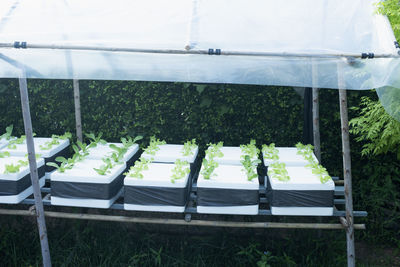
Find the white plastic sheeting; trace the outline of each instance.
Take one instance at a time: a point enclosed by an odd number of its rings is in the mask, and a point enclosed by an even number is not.
[[[121,52],[48,49],[30,49],[0,48],[0,77],[20,77],[22,65],[28,78],[134,80],[253,84],[330,88],[338,88],[337,65],[341,64],[347,89],[368,89],[386,86],[400,87],[400,59],[395,57],[399,53],[395,47],[393,33],[387,18],[376,14],[373,0],[354,0],[350,1],[336,0],[195,0],[148,0],[144,1],[112,0],[37,0],[33,1],[13,0],[0,0],[0,43],[27,42],[28,45],[81,46],[105,48],[165,49],[183,51],[218,49],[223,51],[269,53],[319,54],[319,57],[211,55]],[[348,60],[342,57],[327,57],[323,55],[342,54],[362,55],[360,53],[389,54],[395,56],[388,58],[360,59]]]

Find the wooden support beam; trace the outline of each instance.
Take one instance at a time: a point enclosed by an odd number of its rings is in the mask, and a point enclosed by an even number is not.
[[[39,232],[41,247],[42,256],[43,262],[43,266],[47,267],[51,267],[51,262],[47,234],[44,211],[40,188],[38,176],[37,164],[34,145],[32,126],[27,85],[27,80],[25,77],[24,72],[22,76],[23,77],[19,78],[19,83],[21,99],[22,112],[24,124],[26,139],[30,172],[31,181],[33,189],[33,193],[35,202],[35,212],[33,213],[36,217]]]
[[[340,111],[341,121],[342,143],[343,160],[344,182],[344,187],[346,215],[346,219],[348,226],[346,229],[347,249],[348,266],[355,267],[355,257],[354,236],[353,213],[352,187],[351,164],[350,147],[348,118],[347,99],[347,92],[345,89],[345,83],[343,70],[342,63],[338,63],[338,81],[339,93]]]
[[[314,151],[317,158],[320,163],[321,161],[321,157],[320,136],[319,114],[319,89],[317,88],[318,80],[318,72],[317,65],[312,62],[312,81],[313,85],[312,92],[312,101],[313,107],[312,105],[313,123],[313,137]]]
[[[188,222],[182,219],[154,218],[147,218],[123,216],[80,213],[70,213],[46,211],[45,214],[48,217],[56,218],[89,220],[117,222],[134,223],[138,223],[172,225],[197,226],[212,227],[244,228],[273,228],[296,229],[322,229],[339,230],[344,228],[341,224],[337,223],[291,223],[269,222],[246,222],[224,221],[194,220]],[[0,215],[7,215],[32,216],[35,215],[28,210],[20,210],[0,209]],[[365,230],[365,225],[363,224],[357,224],[354,229]]]
[[[80,97],[79,80],[74,79],[73,81],[74,99],[75,111],[76,127],[76,131],[77,139],[82,142],[83,140],[82,129],[81,112]]]

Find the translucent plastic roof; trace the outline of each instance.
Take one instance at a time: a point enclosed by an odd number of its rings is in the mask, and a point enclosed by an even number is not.
[[[375,13],[374,1],[370,0],[238,0],[234,1],[224,0],[148,0],[144,1],[122,0],[38,0],[32,1],[0,0],[0,44],[11,44],[16,41],[27,42],[27,49],[0,47],[0,77],[20,77],[22,65],[28,78],[133,80],[252,84],[331,88],[338,88],[338,66],[342,71],[346,89],[369,89],[387,86],[400,87],[400,63],[393,33],[387,18]],[[148,49],[147,53],[122,51],[48,49],[49,45],[55,48],[78,47],[103,49]],[[359,55],[363,53],[374,53],[374,59],[348,59],[339,55]],[[196,51],[205,51],[221,49],[221,55],[196,54]],[[166,54],[166,49],[176,51]]]

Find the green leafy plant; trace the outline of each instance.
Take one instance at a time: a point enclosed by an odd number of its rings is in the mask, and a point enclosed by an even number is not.
[[[23,134],[21,137],[10,141],[7,147],[9,149],[15,149],[18,147],[15,145],[19,144],[23,144],[25,142],[26,138],[25,134],[24,136]]]
[[[209,179],[213,176],[215,176],[214,170],[219,166],[218,162],[217,162],[213,159],[217,157],[222,157],[225,155],[219,150],[223,147],[223,143],[222,141],[216,144],[208,143],[208,148],[205,152],[205,157],[203,160],[202,165],[202,169],[201,174],[203,175],[204,179]]]
[[[72,158],[65,159],[67,158],[63,157],[56,157],[55,161],[60,163],[58,166],[58,164],[54,162],[49,162],[45,164],[48,166],[54,167],[56,168],[58,172],[63,173],[67,170],[70,169],[72,169],[75,164],[78,160],[79,155],[78,154],[74,154]]]
[[[11,163],[12,164],[5,164],[5,169],[4,174],[14,173],[18,173],[19,172],[21,167],[24,167],[28,165],[29,164],[27,160],[17,160],[19,161],[15,164]]]
[[[105,174],[110,173],[110,169],[112,169],[116,164],[115,165],[112,161],[112,158],[110,158],[106,157],[101,160],[105,163],[98,168],[93,168],[98,174],[103,175],[107,175]]]
[[[10,126],[6,127],[6,133],[4,133],[4,134],[0,136],[0,140],[8,140],[12,139],[12,137],[13,125],[8,125]]]
[[[194,150],[198,147],[196,143],[196,139],[193,139],[184,143],[184,146],[181,152],[183,156],[190,156],[194,154]]]
[[[276,161],[280,160],[279,159],[279,153],[278,149],[275,148],[275,144],[273,143],[272,143],[269,145],[264,144],[262,147],[263,158],[271,160]]]
[[[358,136],[354,139],[359,142],[365,142],[362,148],[361,154],[364,156],[385,154],[389,152],[393,152],[397,154],[397,158],[400,159],[400,123],[390,116],[384,109],[379,101],[374,101],[367,97],[362,97],[361,102],[362,108],[357,108],[355,107],[352,109],[360,112],[360,116],[350,120],[350,127],[351,125],[350,133]]]
[[[252,159],[249,155],[245,155],[243,160],[241,160],[241,162],[246,172],[247,177],[248,181],[252,181],[251,180],[258,177],[257,171],[257,167],[260,162],[261,164],[261,160],[257,159],[256,160],[252,160]]]
[[[187,161],[183,161],[179,159],[177,159],[174,164],[174,168],[172,170],[171,182],[174,183],[175,183],[176,180],[181,179],[185,177],[190,173],[190,165]]]
[[[256,146],[256,142],[253,138],[248,145],[240,145],[241,150],[243,154],[241,157],[243,158],[241,159],[245,159],[245,156],[248,155],[251,159],[256,158],[258,158],[260,151]]]
[[[301,143],[297,143],[296,145],[297,149],[297,154],[302,155],[304,159],[308,161],[308,163],[305,167],[311,168],[313,174],[317,175],[322,183],[325,183],[332,179],[331,178],[328,173],[326,169],[321,165],[319,163],[315,158],[313,154],[313,146],[309,144],[305,145]]]
[[[0,158],[10,157],[10,153],[7,151],[1,152],[0,150]]]
[[[160,139],[156,139],[155,135],[154,137],[153,135],[151,138],[150,136],[150,141],[149,145],[145,150],[144,148],[144,153],[149,155],[153,155],[154,156],[156,152],[157,151],[161,148],[158,147],[161,145],[163,145],[167,143],[163,140],[164,141],[160,141]]]
[[[49,150],[55,145],[59,145],[61,140],[71,139],[72,138],[72,134],[68,132],[64,133],[66,134],[60,136],[58,135],[52,135],[51,139],[50,141],[46,141],[44,144],[39,146],[41,150]]]
[[[281,162],[275,161],[268,166],[268,175],[269,177],[278,179],[278,180],[286,182],[290,180],[286,167],[286,164]]]
[[[105,145],[107,142],[103,139],[101,138],[103,134],[100,132],[97,137],[94,133],[85,133],[85,135],[90,141],[89,147],[96,147],[98,143],[99,144]]]
[[[147,159],[143,157],[140,157],[138,161],[136,161],[134,166],[131,166],[131,167],[128,172],[124,173],[127,177],[131,177],[139,179],[143,179],[144,175],[143,177],[142,171],[144,170],[148,170],[149,169],[148,165],[152,162],[153,159]]]

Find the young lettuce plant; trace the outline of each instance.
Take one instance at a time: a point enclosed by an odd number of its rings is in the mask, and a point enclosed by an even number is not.
[[[94,136],[96,135],[92,133],[85,133],[85,135],[90,141],[89,148],[96,147],[98,143],[99,144],[105,145],[107,143],[104,139],[100,138],[102,137],[102,132],[100,132],[98,136]]]
[[[19,161],[15,164],[11,163],[12,164],[7,164],[5,165],[5,169],[4,174],[14,173],[18,173],[19,172],[21,167],[24,167],[28,165],[28,160],[17,160]]]
[[[43,150],[49,150],[55,145],[59,145],[61,140],[71,139],[72,138],[72,134],[68,132],[64,133],[66,134],[59,136],[61,135],[52,135],[51,140],[46,142],[42,145],[38,146]]]
[[[286,169],[286,165],[287,164],[276,161],[269,165],[268,170],[268,175],[269,177],[279,179],[277,180],[282,181],[286,182],[290,180],[290,178]]]
[[[279,159],[279,153],[278,149],[275,148],[275,144],[273,143],[269,144],[271,145],[263,145],[262,148],[263,157],[266,159],[274,161],[278,161]]]
[[[149,155],[153,155],[153,157],[160,148],[158,147],[161,145],[163,145],[167,143],[163,140],[164,141],[160,141],[160,139],[156,139],[155,136],[151,136],[153,137],[150,137],[150,141],[149,145],[145,150],[144,148],[144,153],[148,154]]]
[[[143,157],[140,157],[138,161],[136,161],[134,166],[131,166],[129,171],[123,174],[127,176],[127,177],[131,177],[139,179],[143,179],[144,176],[143,176],[142,172],[149,169],[148,165],[152,162],[153,159],[147,159]]]
[[[242,151],[242,155],[241,158],[244,159],[247,154],[251,159],[258,158],[260,151],[256,146],[256,142],[253,138],[248,145],[240,145],[241,151]]]
[[[175,183],[176,180],[181,179],[185,177],[190,173],[190,165],[187,161],[183,161],[179,159],[178,158],[175,162],[175,165],[173,169],[172,170],[171,182],[174,183]]]
[[[21,137],[10,141],[7,147],[9,149],[15,149],[18,147],[15,145],[19,144],[23,144],[25,142],[26,138],[25,134],[24,136],[23,134]]]
[[[6,127],[6,133],[4,133],[4,134],[0,136],[0,140],[10,140],[14,137],[12,137],[13,125],[8,125],[10,126]]]
[[[247,175],[248,181],[253,181],[251,180],[258,177],[257,170],[256,172],[258,164],[262,162],[258,159],[254,160],[253,161],[249,155],[245,155],[243,160],[241,160],[241,162]]]
[[[208,148],[205,152],[205,157],[203,160],[202,165],[202,169],[201,174],[203,175],[204,179],[209,179],[213,176],[217,176],[214,172],[215,169],[219,166],[218,162],[217,162],[213,159],[217,157],[222,157],[225,155],[219,150],[223,147],[223,142],[220,142],[216,144],[208,143]]]
[[[5,152],[0,152],[0,158],[3,158],[10,157],[10,153],[7,151],[3,151]]]
[[[198,147],[196,143],[196,139],[193,139],[184,143],[184,146],[181,152],[183,156],[190,156],[194,154],[194,150]]]
[[[301,143],[297,143],[296,145],[297,149],[297,154],[302,155],[304,159],[308,161],[308,163],[305,167],[311,168],[313,174],[317,175],[319,178],[321,183],[325,183],[331,180],[331,175],[330,177],[326,169],[321,165],[319,163],[313,156],[313,146],[311,145],[305,145]]]

